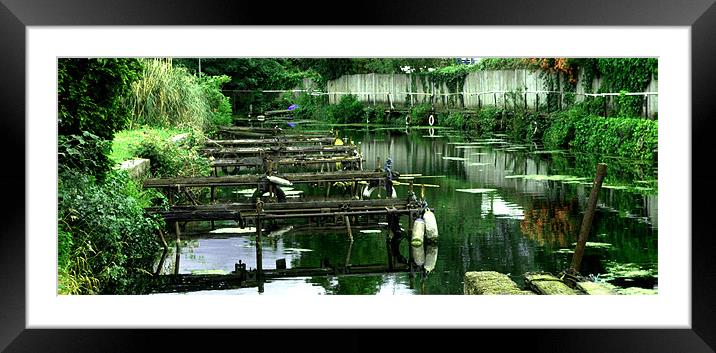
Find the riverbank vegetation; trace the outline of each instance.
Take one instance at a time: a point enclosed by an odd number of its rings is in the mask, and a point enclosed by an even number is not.
[[[151,176],[209,175],[208,161],[197,154],[196,148],[203,144],[204,134],[219,126],[231,124],[231,108],[228,98],[221,93],[221,86],[230,80],[228,76],[195,75],[166,59],[100,59],[59,59],[58,67],[58,294],[114,294],[142,292],[140,277],[150,276],[160,250],[156,238],[157,232],[165,227],[163,219],[145,216],[144,207],[165,204],[164,196],[157,192],[143,189],[128,173],[117,168],[119,162],[136,157],[151,159]],[[172,139],[178,134],[184,134],[181,139]]]

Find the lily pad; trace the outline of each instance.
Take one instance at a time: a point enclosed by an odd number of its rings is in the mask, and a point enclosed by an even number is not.
[[[569,175],[537,175],[534,174],[530,175],[515,175],[505,176],[505,178],[522,178],[525,180],[546,181],[564,181],[562,182],[571,181],[569,182],[575,181],[579,181],[588,180],[589,178],[573,176]]]
[[[468,158],[460,157],[443,157],[441,158],[447,160],[462,161],[466,161],[467,159]]]
[[[468,166],[481,166],[490,165],[490,163],[469,163]]]
[[[363,230],[360,230],[360,233],[371,234],[379,233],[383,232],[381,230],[373,229],[367,229]]]
[[[284,248],[284,252],[310,252],[315,251],[310,249],[295,248]]]
[[[593,248],[608,249],[613,247],[613,245],[608,243],[596,242],[586,242],[584,247]],[[572,243],[573,246],[575,246],[578,244],[576,243]]]
[[[454,189],[459,192],[472,193],[476,194],[493,192],[497,191],[496,189],[482,188],[477,188],[473,189]]]
[[[651,289],[636,287],[629,287],[627,288],[616,288],[616,292],[621,295],[654,295],[658,294],[658,289]]]

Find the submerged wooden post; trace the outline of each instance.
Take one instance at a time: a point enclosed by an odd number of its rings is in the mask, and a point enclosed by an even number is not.
[[[352,243],[354,239],[353,238],[351,226],[349,217],[346,215],[344,215],[344,220],[346,225],[349,238],[351,243]]]
[[[160,228],[159,231],[159,235],[162,243],[163,249],[162,257],[161,258],[154,275],[157,276],[160,274],[167,256],[168,252],[168,246],[164,237],[163,232]]]
[[[256,221],[256,247],[257,275],[257,279],[260,283],[263,279],[262,264],[262,246],[261,242],[262,232],[261,216],[257,214]]]
[[[178,275],[179,270],[180,258],[180,231],[179,222],[177,221],[178,222],[174,222],[175,226],[176,240],[176,251],[175,262],[174,275]]]
[[[573,256],[570,270],[574,273],[578,273],[580,269],[585,246],[591,227],[593,218],[595,211],[599,192],[606,174],[607,166],[606,164],[601,163],[597,165],[597,173],[591,193],[588,202],[586,211],[582,221],[578,242]]]

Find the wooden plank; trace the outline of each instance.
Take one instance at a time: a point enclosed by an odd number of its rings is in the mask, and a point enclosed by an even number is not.
[[[253,185],[257,185],[262,175],[252,174],[248,175],[200,177],[155,178],[145,180],[143,184],[143,188],[209,187],[226,186]],[[370,171],[340,171],[336,172],[314,173],[280,173],[275,175],[295,183],[330,182],[336,182],[340,181],[347,182],[366,180],[381,180],[385,177],[385,173]],[[398,172],[393,174],[398,176]]]
[[[317,137],[295,138],[287,136],[283,136],[279,137],[258,139],[241,139],[215,140],[207,139],[205,146],[241,146],[243,145],[248,146],[266,145],[311,144],[333,144],[336,138],[330,137]]]
[[[352,145],[345,145],[343,146],[279,146],[257,147],[237,147],[215,148],[204,148],[199,150],[200,153],[207,156],[223,156],[232,155],[237,156],[241,155],[245,156],[264,155],[290,155],[315,153],[348,154],[357,153],[359,147]]]
[[[550,274],[544,273],[527,273],[525,276],[526,283],[529,288],[538,294],[547,295],[577,295],[582,293],[577,290],[573,289],[568,286],[560,279]]]

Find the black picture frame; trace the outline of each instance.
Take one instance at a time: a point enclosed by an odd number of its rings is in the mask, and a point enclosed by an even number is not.
[[[325,5],[293,3],[282,6],[271,2],[139,0],[107,1],[60,0],[56,1],[0,0],[0,69],[2,81],[0,135],[5,151],[0,179],[7,201],[0,233],[0,348],[10,352],[33,352],[136,351],[155,341],[166,351],[188,351],[194,346],[206,351],[227,346],[241,347],[245,343],[267,343],[271,350],[287,349],[308,344],[316,350],[355,350],[377,346],[376,338],[387,340],[406,349],[412,344],[423,345],[427,339],[475,347],[491,340],[512,349],[528,349],[532,351],[623,352],[713,352],[716,345],[716,304],[716,269],[712,254],[716,248],[709,219],[714,188],[709,185],[709,153],[716,103],[710,86],[716,81],[716,9],[714,1],[646,0],[625,1],[611,0],[530,2],[513,0],[485,3],[466,1],[435,1],[349,2],[347,12],[341,5],[332,10]],[[692,201],[692,219],[682,221],[691,225],[691,234],[660,234],[660,236],[692,237],[692,322],[691,329],[623,329],[444,330],[348,330],[315,332],[276,330],[86,330],[66,329],[38,330],[25,328],[25,190],[33,186],[25,182],[25,29],[29,26],[166,25],[284,25],[288,24],[365,25],[473,25],[628,26],[691,26],[692,168]],[[561,308],[560,312],[569,312],[575,308]],[[328,348],[338,342],[341,348]],[[316,11],[316,5],[328,11]],[[320,334],[321,340],[311,339]],[[327,338],[335,343],[324,343]]]

